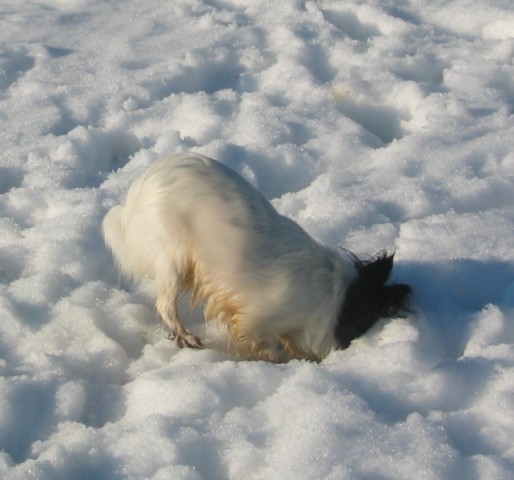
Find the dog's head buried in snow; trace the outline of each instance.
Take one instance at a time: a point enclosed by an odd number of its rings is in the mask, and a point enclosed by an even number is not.
[[[202,342],[184,327],[178,312],[178,300],[183,293],[190,291],[193,301],[204,304],[205,319],[214,319],[226,325],[231,336],[249,357],[277,362],[298,358],[321,360],[333,350],[347,347],[353,339],[363,334],[380,318],[397,316],[405,310],[411,288],[403,284],[387,285],[394,257],[381,253],[364,262],[345,250],[328,248],[316,242],[295,222],[279,214],[265,198],[238,174],[214,160],[192,153],[184,153],[158,161],[129,188],[125,205],[112,207],[102,224],[105,239],[123,273],[136,280],[148,277],[154,280],[157,294],[156,308],[164,323],[172,330],[175,340],[180,347],[202,348]]]

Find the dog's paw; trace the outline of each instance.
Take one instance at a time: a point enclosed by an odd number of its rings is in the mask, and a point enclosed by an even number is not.
[[[287,352],[282,343],[279,339],[273,338],[267,338],[263,336],[258,340],[260,341],[254,343],[253,348],[257,355],[259,359],[268,361],[274,363],[282,363],[287,362],[288,358]]]
[[[173,339],[179,348],[188,348],[201,349],[203,348],[203,344],[199,337],[188,333],[183,334],[175,335],[169,338]]]

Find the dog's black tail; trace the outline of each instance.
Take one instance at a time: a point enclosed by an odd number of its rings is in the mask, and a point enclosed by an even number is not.
[[[411,293],[411,288],[405,284],[386,285],[391,273],[393,265],[394,254],[389,255],[384,251],[364,261],[351,254],[356,267],[358,275],[356,279],[348,288],[338,318],[335,334],[341,348],[347,348],[352,340],[362,335],[381,318],[403,316],[408,312],[408,300]]]

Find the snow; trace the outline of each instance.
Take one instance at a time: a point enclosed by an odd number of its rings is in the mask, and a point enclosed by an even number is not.
[[[514,479],[514,9],[510,0],[300,1],[231,0],[123,1],[82,0],[0,1],[0,465],[2,479],[408,479]],[[395,279],[412,284],[415,290],[414,313],[408,318],[383,322],[345,351],[334,352],[320,364],[296,361],[283,365],[238,360],[223,331],[203,323],[200,311],[186,314],[188,324],[208,342],[203,351],[178,350],[156,319],[149,286],[136,287],[121,280],[100,235],[100,222],[108,208],[122,200],[130,183],[156,159],[189,149],[223,161],[259,188],[280,212],[294,218],[318,240],[366,255],[383,248],[396,251]]]

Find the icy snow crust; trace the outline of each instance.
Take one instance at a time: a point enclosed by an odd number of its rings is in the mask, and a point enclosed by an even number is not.
[[[514,479],[514,6],[510,0],[300,1],[192,1],[9,0],[0,2],[0,475],[5,479],[491,479]],[[292,217],[322,243],[344,246],[361,255],[385,248],[396,251],[396,279],[414,286],[416,316],[381,323],[347,350],[333,353],[321,364],[295,361],[285,365],[237,361],[223,331],[203,324],[201,312],[185,313],[187,323],[208,342],[204,351],[178,350],[156,320],[149,286],[136,287],[120,280],[100,235],[100,221],[109,207],[123,200],[128,185],[157,158],[189,149],[219,159],[256,185],[282,213]]]

